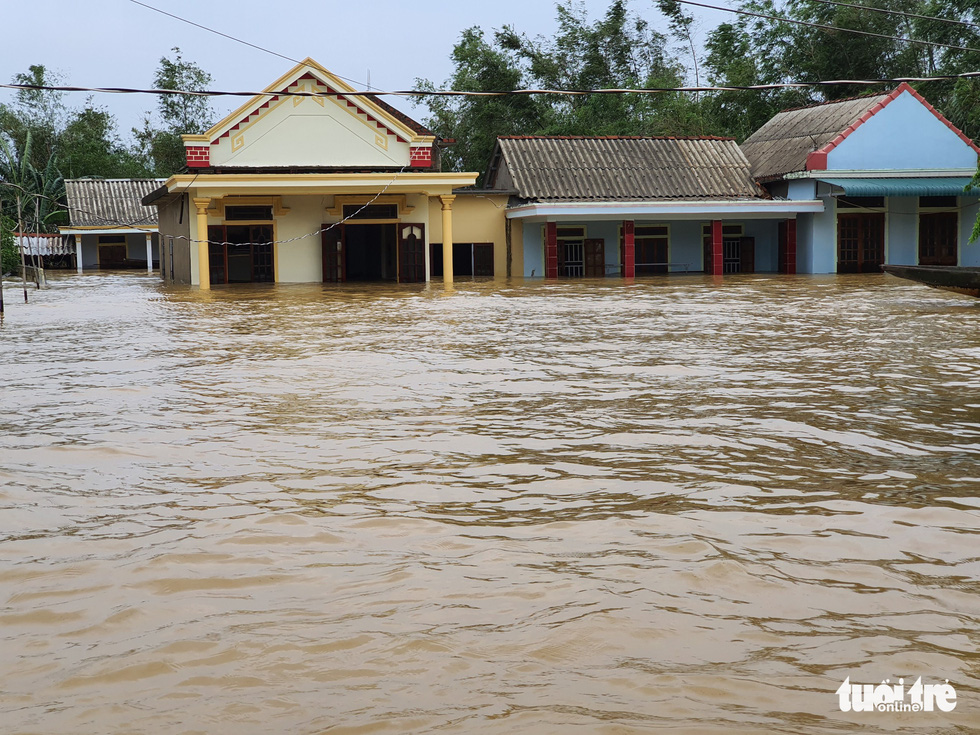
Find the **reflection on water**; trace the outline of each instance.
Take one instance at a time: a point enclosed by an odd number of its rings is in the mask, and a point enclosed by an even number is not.
[[[0,714],[8,733],[381,733],[886,732],[966,732],[980,720],[980,543],[980,303],[884,277],[678,277],[634,283],[458,283],[450,294],[434,286],[248,287],[201,292],[165,288],[153,276],[105,274],[61,277],[26,306],[8,294],[0,360]],[[835,691],[845,678],[870,684],[901,676],[953,683],[960,699],[954,713],[841,713]]]

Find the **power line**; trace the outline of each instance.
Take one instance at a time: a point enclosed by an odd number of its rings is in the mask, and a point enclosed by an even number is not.
[[[814,0],[814,2],[829,5],[839,6],[891,15],[896,15],[904,17],[911,18],[934,21],[952,25],[957,25],[980,29],[980,25],[966,21],[949,19],[894,10],[888,10],[867,5],[857,5],[852,3],[840,2],[833,0]]]
[[[569,89],[527,89],[488,91],[426,90],[326,92],[296,91],[260,91],[186,90],[154,89],[111,87],[87,87],[58,85],[0,84],[0,88],[23,90],[42,91],[131,94],[177,95],[208,97],[230,96],[249,97],[331,97],[335,96],[362,97],[396,96],[413,97],[495,97],[541,95],[557,95],[580,96],[596,94],[603,95],[746,91],[762,91],[848,85],[879,86],[896,85],[902,83],[919,83],[980,78],[980,70],[956,74],[914,77],[899,77],[876,79],[856,79],[822,80],[807,82],[789,82],[748,85],[624,88]]]
[[[203,25],[140,1],[141,0],[129,0],[133,3],[166,16],[220,36],[225,38],[297,64],[302,63],[301,61],[284,55],[269,49]],[[362,85],[362,82],[337,74],[337,77],[358,85]]]
[[[797,20],[750,11],[730,8],[702,3],[691,0],[676,0],[682,4],[694,6],[731,13],[761,18],[826,30],[887,39],[897,41],[927,46],[980,53],[980,49],[969,47],[946,44],[902,37],[829,25]]]

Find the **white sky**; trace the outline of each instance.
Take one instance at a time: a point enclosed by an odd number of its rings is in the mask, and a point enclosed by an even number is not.
[[[420,76],[440,85],[452,72],[450,54],[463,29],[478,25],[488,33],[509,23],[528,35],[551,35],[555,29],[554,0],[494,0],[490,2],[434,0],[411,4],[402,0],[263,0],[215,0],[206,4],[196,0],[144,0],[147,4],[298,60],[310,56],[336,74],[365,83],[369,68],[372,89],[412,89]],[[0,53],[0,81],[7,82],[33,64],[41,64],[65,76],[65,83],[76,86],[149,88],[160,58],[179,45],[185,59],[197,63],[214,77],[213,89],[250,91],[262,89],[291,67],[290,62],[160,14],[126,0],[2,0],[2,22],[6,31]],[[101,95],[95,97],[96,105],[105,107],[114,115],[123,138],[141,120],[143,112],[156,110],[155,98],[148,95]],[[651,0],[631,0],[630,7],[665,34],[668,28]],[[220,116],[242,104],[243,98],[214,98],[213,106]],[[609,6],[609,0],[583,0],[591,18],[601,17]],[[400,97],[385,99],[417,119],[426,113]],[[694,8],[695,17],[704,17],[700,37],[725,16],[716,12],[709,16]],[[70,107],[82,107],[87,94],[74,92],[66,98]],[[8,101],[14,93],[0,89],[0,101]]]

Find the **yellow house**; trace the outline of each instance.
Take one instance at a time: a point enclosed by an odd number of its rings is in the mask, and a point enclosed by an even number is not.
[[[474,191],[459,197],[456,190],[474,185],[477,173],[441,173],[437,136],[373,95],[360,95],[312,59],[306,59],[204,134],[184,136],[188,171],[173,176],[142,201],[159,209],[161,275],[167,281],[199,285],[203,290],[217,284],[257,282],[295,283],[362,281],[420,282],[428,280],[435,264],[467,262],[465,247],[476,270],[503,273],[507,267],[506,226],[497,209],[506,205],[507,197]],[[453,223],[459,209],[467,213],[466,222]],[[444,279],[453,279],[451,264]]]

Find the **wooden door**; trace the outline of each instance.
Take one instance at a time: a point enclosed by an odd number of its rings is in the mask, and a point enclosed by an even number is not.
[[[605,276],[605,241],[602,239],[586,239],[584,245],[584,276],[590,278],[601,278]]]
[[[838,273],[880,273],[884,258],[884,213],[862,213],[858,214],[838,214]]]
[[[346,281],[346,266],[345,257],[346,253],[345,240],[345,227],[342,223],[327,230],[328,225],[323,225],[321,235],[322,265],[322,283],[341,283]]]
[[[958,231],[959,227],[958,216],[957,212],[943,212],[939,213],[919,214],[919,265],[957,266],[958,262]]]
[[[402,283],[416,283],[425,281],[425,249],[424,224],[409,224],[399,225],[399,235],[398,252],[399,256],[398,281]]]
[[[755,273],[755,237],[742,237],[740,240],[740,261],[739,272],[744,273]]]
[[[210,225],[208,229],[209,276],[211,285],[227,283],[227,255],[225,243],[227,239],[225,227],[221,225]]]

